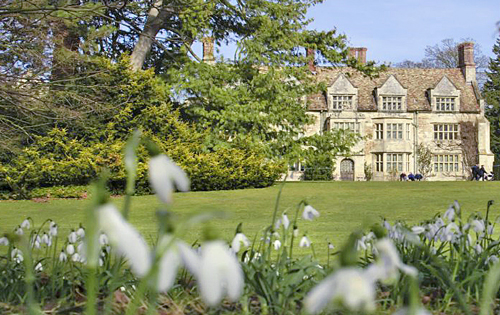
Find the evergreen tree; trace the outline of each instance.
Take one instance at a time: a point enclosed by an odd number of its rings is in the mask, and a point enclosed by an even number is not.
[[[493,48],[493,52],[495,53],[495,58],[490,58],[489,68],[487,75],[488,79],[484,87],[483,92],[486,102],[486,116],[489,120],[491,124],[491,148],[495,156],[496,161],[495,164],[500,161],[500,36]]]

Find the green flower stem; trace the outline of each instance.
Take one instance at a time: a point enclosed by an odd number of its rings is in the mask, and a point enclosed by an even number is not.
[[[26,237],[22,237],[20,244],[20,249],[23,254],[23,260],[26,271],[25,272],[25,281],[27,296],[26,305],[27,303],[28,313],[31,315],[38,315],[42,314],[41,310],[35,301],[33,285],[34,287],[35,277],[33,269],[34,268],[33,264],[32,255],[30,247],[29,242]]]
[[[275,204],[274,212],[273,213],[271,225],[269,231],[270,236],[269,237],[268,254],[269,260],[271,257],[272,237],[274,232],[274,228],[276,220],[277,214],[279,208],[279,204],[281,196],[282,191],[285,185],[286,181],[288,175],[286,175],[285,178],[280,186],[280,187]],[[265,240],[267,236],[267,232],[264,236]]]
[[[297,206],[295,215],[292,227],[292,233],[290,247],[290,259],[292,259],[293,255],[293,245],[295,237],[294,233],[296,226],[297,228],[297,223],[299,211],[301,206],[304,202],[305,201],[301,201]]]

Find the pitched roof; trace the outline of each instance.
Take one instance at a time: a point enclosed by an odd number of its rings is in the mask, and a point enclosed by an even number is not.
[[[352,84],[358,88],[358,110],[363,111],[377,111],[377,106],[374,94],[375,89],[381,87],[392,74],[400,82],[403,87],[407,88],[407,99],[408,111],[431,111],[431,105],[426,94],[427,90],[435,88],[445,75],[460,91],[460,112],[480,112],[479,101],[472,85],[466,82],[460,68],[443,69],[389,68],[385,71],[380,73],[380,76],[376,78],[368,78],[352,68],[342,67],[337,68],[317,67],[317,79],[326,82],[328,86],[334,83],[338,76],[342,73],[346,75]],[[309,105],[309,110],[327,110],[327,104],[326,95],[322,94],[316,94],[308,97]]]

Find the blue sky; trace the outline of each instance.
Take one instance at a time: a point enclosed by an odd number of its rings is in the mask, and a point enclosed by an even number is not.
[[[500,0],[326,0],[321,4],[317,5],[309,11],[308,16],[316,20],[310,25],[310,29],[327,30],[336,28],[338,32],[346,35],[351,45],[355,47],[368,47],[367,59],[383,62],[399,62],[406,59],[418,61],[424,57],[425,46],[439,44],[443,38],[452,38],[458,41],[463,38],[473,38],[481,47],[483,53],[491,58],[492,54],[491,50],[499,34],[496,24],[500,19]]]

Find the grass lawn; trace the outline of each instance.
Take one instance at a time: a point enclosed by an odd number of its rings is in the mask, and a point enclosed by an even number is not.
[[[402,220],[413,223],[430,218],[437,212],[444,212],[451,203],[456,199],[461,203],[466,219],[469,214],[478,211],[485,212],[487,201],[496,198],[500,188],[500,182],[330,182],[302,183],[287,183],[283,190],[280,205],[280,213],[286,209],[291,220],[296,206],[304,198],[321,213],[321,217],[312,222],[299,221],[299,229],[301,234],[305,232],[315,244],[319,258],[324,259],[328,239],[338,247],[353,230],[386,217],[391,222]],[[245,234],[250,238],[258,234],[270,222],[279,188],[277,184],[270,188],[227,191],[176,193],[172,209],[181,219],[209,211],[220,211],[225,213],[224,217],[213,220],[211,224],[223,238],[230,240],[238,223],[242,221]],[[59,224],[63,234],[83,221],[84,209],[90,204],[89,200],[51,200],[45,203],[36,203],[32,201],[0,201],[0,232],[11,231],[26,217],[31,216],[37,225],[50,218]],[[155,210],[159,204],[154,196],[139,196],[132,199],[131,220],[147,238],[153,239],[156,231]],[[200,238],[200,227],[185,232],[185,240],[193,241]],[[500,204],[493,204],[493,217],[500,216]],[[112,199],[120,207],[123,201],[122,197]]]

